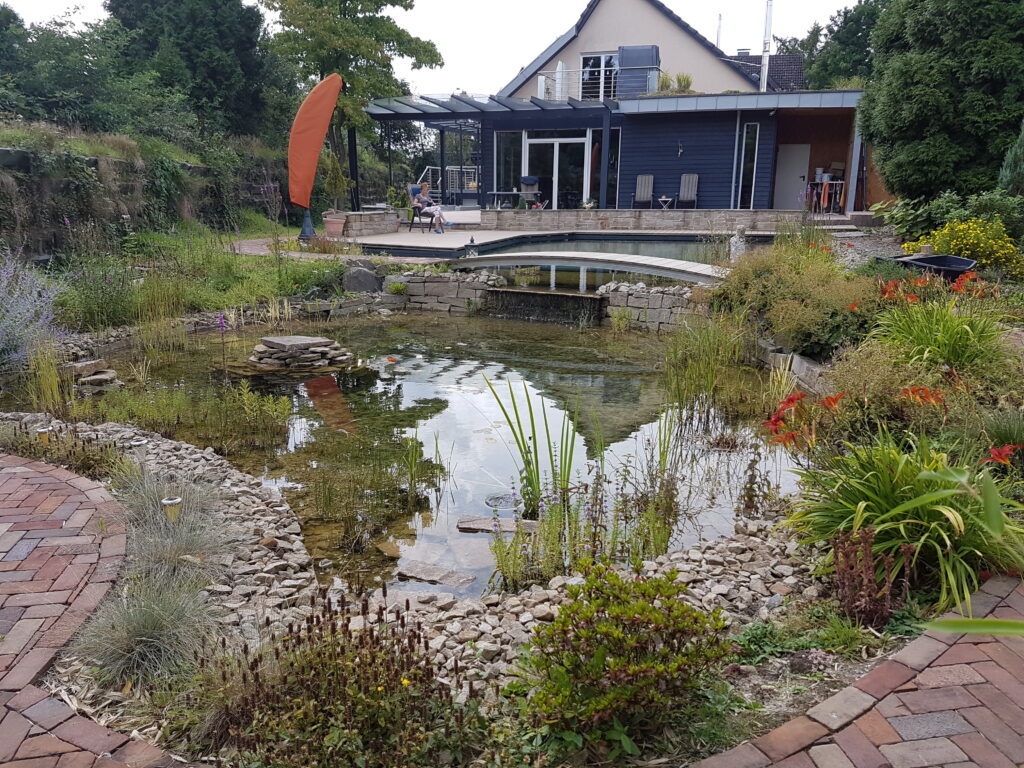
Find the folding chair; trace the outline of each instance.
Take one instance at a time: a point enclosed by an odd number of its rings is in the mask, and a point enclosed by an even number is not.
[[[631,208],[635,208],[641,206],[645,206],[649,208],[653,208],[653,196],[654,174],[641,174],[636,177],[636,187],[633,195]]]
[[[697,208],[697,193],[699,176],[696,174],[682,174],[680,182],[679,194],[676,201],[676,208],[683,206]]]
[[[409,225],[409,232],[411,232],[413,227],[419,220],[421,232],[425,232],[432,224],[433,217],[428,214],[424,214],[421,206],[415,205],[415,199],[422,189],[421,185],[408,185],[408,191],[412,214]]]

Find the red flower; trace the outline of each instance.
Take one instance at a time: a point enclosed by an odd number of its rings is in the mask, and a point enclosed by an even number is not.
[[[913,279],[913,284],[917,287],[925,287],[930,284],[930,280],[926,277],[918,277]]]
[[[852,248],[856,246],[852,243],[847,243],[845,244],[847,248]]]
[[[825,397],[825,398],[817,403],[828,409],[838,409],[839,405],[839,401],[847,394],[845,392],[841,392],[834,395]]]
[[[847,310],[853,311],[857,311],[861,303],[862,302],[856,301],[846,307]]]
[[[1016,450],[1024,446],[1019,445],[1005,445],[999,448],[994,447],[990,449],[990,456],[984,459],[979,463],[983,464],[989,462],[1001,463],[1007,466],[1011,466],[1010,458],[1014,455]]]
[[[762,423],[763,426],[768,427],[771,434],[778,435],[781,429],[786,426],[783,421],[781,412],[777,412],[771,416],[769,420]]]
[[[914,294],[905,294],[904,298],[905,298],[908,303],[919,303],[920,296]]]
[[[956,292],[964,292],[965,288],[965,283],[961,281],[961,278],[959,278],[949,286],[949,290]]]
[[[977,280],[979,275],[974,271],[968,271],[963,273],[961,277],[966,281]]]
[[[386,359],[388,363],[389,362],[394,363],[398,361],[397,358],[396,358],[392,356],[388,356]]]
[[[822,247],[821,250],[824,253],[832,253],[833,251],[834,250],[830,247],[825,246],[827,247]]]

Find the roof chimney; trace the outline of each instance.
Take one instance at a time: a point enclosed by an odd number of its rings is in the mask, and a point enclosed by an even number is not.
[[[737,54],[739,56],[749,56],[751,52],[751,49],[747,48],[740,48],[742,49],[738,49]]]

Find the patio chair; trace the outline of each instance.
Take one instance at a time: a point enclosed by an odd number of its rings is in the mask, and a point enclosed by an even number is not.
[[[418,185],[408,185],[408,193],[412,214],[410,218],[409,229],[409,233],[418,220],[420,226],[421,232],[425,232],[432,224],[432,216],[423,213],[421,207],[414,204],[415,198],[420,192],[422,187]]]
[[[643,207],[653,208],[653,198],[654,174],[641,174],[636,177],[636,186],[631,205],[632,208]]]
[[[697,196],[699,175],[695,174],[681,174],[679,193],[676,202],[676,207],[697,207]]]
[[[538,203],[541,209],[546,209],[550,201],[541,201],[538,199],[540,192],[539,178],[535,176],[523,176],[521,179],[520,190],[522,198],[530,208],[532,203]],[[532,198],[527,199],[527,195],[532,195]]]

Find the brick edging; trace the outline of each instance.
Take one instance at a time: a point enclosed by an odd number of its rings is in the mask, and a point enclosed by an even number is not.
[[[755,739],[691,765],[691,768],[812,768],[851,766],[858,768],[884,768],[895,766],[955,764],[957,759],[944,760],[940,763],[904,761],[898,746],[907,746],[922,757],[922,750],[950,744],[968,760],[987,765],[1024,763],[1024,737],[1019,742],[999,739],[980,726],[962,730],[950,741],[944,737],[904,738],[894,730],[886,718],[921,717],[939,712],[945,705],[937,691],[947,691],[951,711],[961,706],[983,709],[962,685],[993,683],[999,696],[1008,697],[1011,715],[1024,710],[1024,641],[1010,648],[988,636],[968,638],[962,635],[928,631],[854,682],[800,716]],[[970,599],[974,617],[1024,618],[1024,589],[1019,578],[1000,576],[988,580]],[[928,685],[930,702],[908,710],[895,694],[917,691],[915,680],[928,670],[948,668],[967,660],[992,665],[974,679],[961,672],[963,684]],[[1005,763],[984,761],[979,755],[997,747],[1011,751],[1013,759],[997,751]],[[1008,710],[994,707],[1002,712],[989,729],[1000,732]],[[963,689],[972,703],[956,704],[955,692]],[[975,718],[986,723],[984,715]],[[943,619],[960,615],[948,614]]]
[[[171,756],[159,748],[112,730],[78,714],[63,701],[35,685],[55,657],[91,615],[115,581],[125,556],[126,534],[115,514],[120,508],[101,483],[47,464],[0,453],[0,637],[0,768],[154,768],[176,765]]]

